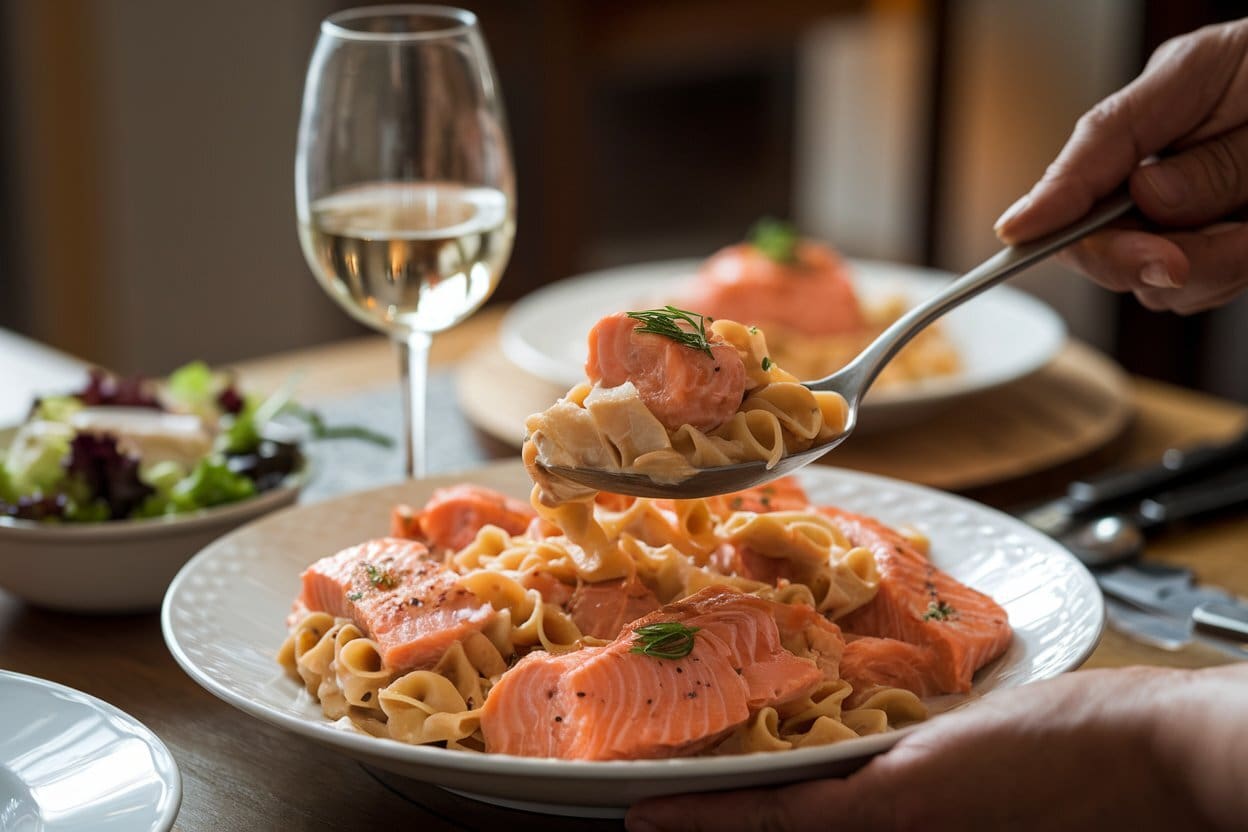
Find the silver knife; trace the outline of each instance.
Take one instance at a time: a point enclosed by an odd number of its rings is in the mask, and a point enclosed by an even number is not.
[[[1111,570],[1096,573],[1096,578],[1112,607],[1107,613],[1111,623],[1128,634],[1165,649],[1178,649],[1194,640],[1239,659],[1248,659],[1248,603],[1223,590],[1195,585],[1192,573],[1188,570],[1157,564],[1122,565]],[[1208,635],[1197,629],[1198,625],[1219,635]]]

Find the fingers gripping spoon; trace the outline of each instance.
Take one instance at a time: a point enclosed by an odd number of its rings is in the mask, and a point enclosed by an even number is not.
[[[759,485],[794,471],[822,457],[846,439],[855,428],[861,401],[884,366],[919,332],[952,309],[1123,216],[1134,206],[1124,189],[1101,201],[1079,220],[1044,237],[1016,246],[1006,247],[932,297],[908,311],[882,333],[849,364],[823,379],[804,383],[810,390],[835,392],[847,401],[847,415],[841,431],[831,440],[784,457],[770,469],[763,460],[699,469],[693,476],[678,482],[658,482],[643,474],[586,468],[546,467],[550,474],[597,490],[642,497],[688,499],[728,493]]]

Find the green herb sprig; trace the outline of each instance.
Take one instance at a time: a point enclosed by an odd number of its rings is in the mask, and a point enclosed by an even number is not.
[[[704,352],[709,358],[713,356],[705,331],[705,316],[668,305],[660,309],[626,312],[627,317],[642,322],[643,326],[637,327],[636,331],[664,336],[683,345]],[[693,329],[688,329],[681,326],[681,321]]]
[[[633,630],[636,638],[629,652],[659,658],[675,660],[686,657],[692,652],[694,645],[694,635],[700,628],[687,626],[679,622],[671,621],[644,625]]]
[[[366,563],[364,566],[369,582],[375,587],[386,589],[391,589],[397,586],[397,580],[387,572],[379,569],[371,563]]]
[[[931,601],[927,610],[922,617],[923,621],[934,620],[938,620],[942,621],[957,618],[957,612],[955,608],[947,602],[943,600],[937,601]]]
[[[767,217],[756,222],[747,236],[747,241],[770,259],[783,264],[793,264],[797,262],[796,251],[799,236],[794,226],[787,222]]]

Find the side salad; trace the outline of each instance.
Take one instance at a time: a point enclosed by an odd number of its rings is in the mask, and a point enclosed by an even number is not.
[[[304,458],[289,426],[275,422],[282,415],[304,422],[311,438],[354,438],[385,445],[393,444],[389,438],[358,427],[327,427],[316,412],[293,402],[291,383],[265,399],[240,392],[233,375],[198,361],[182,366],[163,381],[121,377],[93,369],[84,388],[74,393],[38,399],[6,450],[0,450],[0,517],[53,522],[99,522],[179,514],[242,500],[274,488],[303,466]]]

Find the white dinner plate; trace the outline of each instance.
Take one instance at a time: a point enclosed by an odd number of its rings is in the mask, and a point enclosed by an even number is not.
[[[113,706],[82,692],[41,679],[0,670],[0,829],[12,832],[158,832],[172,828],[181,802],[181,781],[175,761],[159,738],[139,722]]]
[[[434,488],[467,480],[524,498],[532,485],[518,460],[460,474],[390,486],[284,511],[251,524],[211,544],[185,566],[169,588],[161,615],[166,642],[180,665],[203,687],[249,714],[380,767],[491,802],[539,811],[586,816],[620,816],[630,803],[653,795],[765,785],[848,773],[898,740],[903,731],[865,737],[832,745],[774,753],[645,761],[581,762],[469,753],[409,745],[340,728],[323,716],[319,706],[277,664],[274,657],[286,634],[284,620],[299,589],[299,574],[311,562],[347,546],[388,533],[390,508],[398,501],[422,505]],[[810,467],[799,475],[813,500],[873,515],[890,524],[911,524],[931,537],[933,560],[958,579],[992,596],[1006,608],[1015,637],[1006,654],[977,673],[972,694],[927,700],[933,713],[962,705],[989,691],[1051,677],[1080,665],[1097,643],[1104,619],[1101,595],[1088,571],[1059,544],[1010,517],[970,501],[915,485],[846,470]]]
[[[997,287],[946,315],[940,323],[945,337],[954,344],[963,367],[959,373],[871,390],[863,403],[862,425],[870,429],[910,422],[939,404],[1024,377],[1048,363],[1064,345],[1066,333],[1062,319],[1045,303],[1010,287]],[[604,314],[667,303],[690,281],[702,260],[675,260],[615,268],[557,281],[528,294],[509,309],[499,329],[502,351],[514,364],[550,382],[569,387],[583,380],[587,333]],[[849,260],[856,292],[867,302],[899,295],[911,306],[943,289],[955,275],[944,272],[879,261]]]

